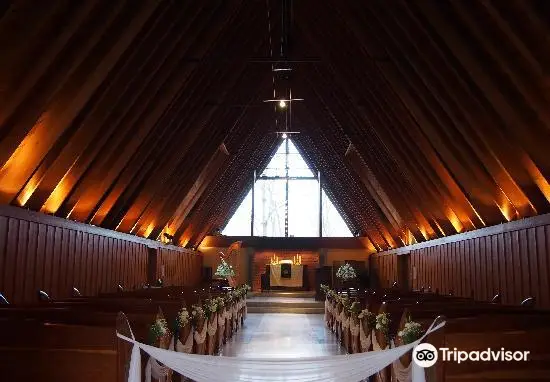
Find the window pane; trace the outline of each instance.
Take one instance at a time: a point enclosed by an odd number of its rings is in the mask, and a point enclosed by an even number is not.
[[[289,236],[302,237],[319,237],[319,185],[317,180],[291,180],[289,183]]]
[[[342,217],[327,195],[323,189],[322,196],[322,202],[323,206],[322,213],[323,224],[322,225],[323,233],[323,237],[353,237],[353,235]]]
[[[227,224],[222,233],[227,236],[250,236],[251,232],[251,216],[252,198],[252,194],[251,189],[245,198],[232,217]]]
[[[254,236],[284,237],[285,235],[285,211],[286,189],[286,180],[258,180],[255,185],[255,211]]]

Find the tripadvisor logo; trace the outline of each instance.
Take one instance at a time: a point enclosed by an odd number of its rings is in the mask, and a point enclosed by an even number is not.
[[[440,348],[442,361],[448,361],[460,363],[467,361],[494,361],[528,361],[529,351],[512,351],[502,348],[498,350],[487,349],[482,351],[461,351],[456,349]],[[427,343],[422,343],[414,348],[413,353],[413,361],[419,366],[425,368],[433,366],[438,361],[438,349],[432,345]]]
[[[413,361],[419,366],[425,368],[433,366],[437,362],[438,356],[438,352],[436,348],[432,345],[428,343],[422,343],[415,347],[413,351]]]

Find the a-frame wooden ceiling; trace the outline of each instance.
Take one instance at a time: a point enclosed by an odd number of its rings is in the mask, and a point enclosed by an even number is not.
[[[155,239],[163,233],[173,234],[180,245],[194,246],[229,218],[250,186],[253,170],[264,167],[280,139],[275,133],[290,119],[296,144],[311,165],[322,172],[328,192],[352,229],[367,237],[376,251],[549,212],[550,130],[550,2],[519,0],[391,0],[207,0],[203,1],[119,0],[0,1],[0,202]],[[288,94],[305,100],[292,103],[292,115],[262,101]],[[292,72],[272,72],[279,67],[292,67]]]

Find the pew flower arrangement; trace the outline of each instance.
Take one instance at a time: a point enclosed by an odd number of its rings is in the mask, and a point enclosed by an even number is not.
[[[203,310],[207,318],[210,318],[212,314],[216,313],[218,305],[216,299],[206,299],[203,305]]]
[[[356,317],[360,314],[361,310],[361,306],[359,302],[355,301],[349,306],[348,311],[352,316]]]
[[[165,319],[160,318],[155,321],[150,328],[149,334],[151,342],[152,343],[154,343],[162,337],[168,333],[168,325]]]
[[[390,319],[388,313],[381,313],[376,316],[376,324],[375,328],[381,332],[387,337],[388,336]]]
[[[215,299],[217,306],[220,311],[223,310],[224,306],[225,306],[225,302],[224,298],[220,296],[221,297],[216,297]]]
[[[343,281],[351,280],[356,278],[357,277],[355,269],[348,263],[346,263],[338,268],[336,275],[337,278],[342,280]]]
[[[200,320],[205,318],[206,316],[204,309],[199,305],[197,304],[195,305],[193,305],[191,315],[193,324],[196,326]]]
[[[218,266],[215,275],[226,279],[230,277],[234,277],[235,276],[235,272],[233,269],[233,267],[222,259],[222,261]]]
[[[186,308],[182,308],[178,313],[176,320],[177,328],[182,328],[186,326],[189,322],[190,320],[190,316],[188,311]]]
[[[329,286],[325,285],[326,284],[322,284],[321,283],[320,288],[325,295],[329,295],[328,294],[330,290]]]
[[[419,339],[422,335],[422,328],[420,324],[416,322],[411,321],[409,317],[409,321],[404,324],[403,330],[398,332],[398,336],[402,338],[403,344],[409,344]]]
[[[366,320],[369,329],[375,328],[376,324],[376,316],[371,312],[367,309],[364,309],[359,313],[358,318],[361,320]]]

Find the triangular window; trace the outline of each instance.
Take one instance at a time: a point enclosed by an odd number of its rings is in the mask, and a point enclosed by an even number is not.
[[[303,237],[349,237],[353,236],[344,220],[324,191],[320,189],[319,182],[320,177],[318,171],[310,167],[304,159],[290,138],[285,138],[262,173],[257,177],[253,190],[250,190],[223,230],[223,234],[229,236]]]

